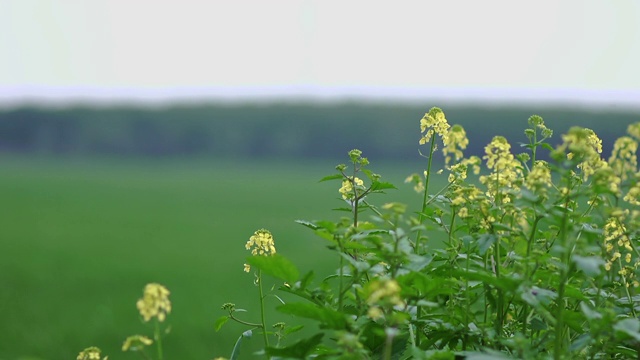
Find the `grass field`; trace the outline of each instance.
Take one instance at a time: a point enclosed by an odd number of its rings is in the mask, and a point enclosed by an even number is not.
[[[219,308],[223,302],[233,302],[252,311],[246,316],[257,318],[257,288],[252,285],[252,275],[242,272],[242,265],[247,255],[244,244],[253,231],[263,227],[272,231],[279,252],[290,258],[303,272],[314,269],[318,278],[335,270],[337,262],[322,240],[314,236],[310,230],[294,223],[295,219],[335,219],[341,215],[329,210],[340,206],[336,182],[318,183],[318,179],[333,172],[333,164],[269,163],[256,162],[236,164],[222,161],[166,160],[161,161],[40,159],[0,156],[0,359],[72,359],[85,347],[96,345],[112,359],[135,359],[137,354],[122,353],[120,348],[126,336],[139,333],[151,336],[152,329],[141,322],[135,304],[147,282],[159,282],[170,288],[173,310],[168,322],[173,329],[165,341],[166,359],[209,359],[219,356],[228,356],[237,337],[246,328],[230,323],[219,333],[214,332],[213,321],[224,314]],[[408,173],[421,171],[420,167],[376,166],[372,158],[374,171],[401,188],[393,197],[371,199],[378,204],[387,201],[420,201],[402,181]],[[274,314],[267,323],[290,320]],[[242,358],[252,358],[250,345]]]

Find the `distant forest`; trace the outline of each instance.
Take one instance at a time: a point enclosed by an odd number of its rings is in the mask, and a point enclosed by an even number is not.
[[[65,108],[25,107],[0,110],[0,153],[43,154],[92,156],[163,157],[186,156],[232,158],[278,158],[282,159],[305,158],[343,158],[348,150],[359,147],[370,158],[392,160],[415,159],[418,147],[420,118],[435,104],[401,104],[365,102],[319,103],[248,103],[185,105],[152,108],[139,106],[99,107],[76,106]],[[442,107],[450,124],[462,124],[471,142],[466,154],[481,155],[485,146],[494,135],[503,135],[512,143],[514,153],[521,152],[517,143],[526,141],[523,131],[531,114],[540,114],[555,134],[550,141],[553,145],[561,142],[561,135],[571,126],[577,125],[593,129],[603,140],[605,150],[603,156],[608,157],[614,140],[625,133],[627,125],[640,120],[640,111],[604,110],[587,110],[563,108],[547,108],[539,106],[497,107],[462,106],[449,105]]]

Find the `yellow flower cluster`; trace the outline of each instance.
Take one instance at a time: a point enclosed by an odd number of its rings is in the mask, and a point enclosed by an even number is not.
[[[631,281],[636,286],[640,285],[635,278],[635,271],[640,265],[640,259],[638,259],[632,264],[634,251],[628,234],[626,228],[623,223],[625,217],[628,213],[628,210],[615,210],[607,221],[604,227],[604,242],[605,250],[610,256],[605,263],[605,269],[610,272],[615,261],[619,264],[618,274],[622,276],[627,287]]]
[[[600,155],[602,152],[602,142],[595,133],[590,129],[578,127],[572,127],[567,134],[562,136],[563,142],[555,151],[555,153],[565,153],[567,150],[566,159],[576,159],[581,162],[576,166],[582,170],[583,179],[586,181],[588,177],[594,174],[597,169],[608,165],[605,161],[601,159]]]
[[[539,160],[535,162],[535,163],[526,178],[525,183],[528,189],[541,194],[545,193],[548,187],[552,186],[551,174],[550,169],[548,165],[545,161]]]
[[[459,182],[465,180],[467,177],[467,166],[463,163],[461,162],[450,167],[451,172],[448,177],[448,182],[450,183]]]
[[[101,351],[99,348],[95,347],[89,347],[80,352],[78,356],[77,355],[77,360],[100,360],[101,358]],[[109,358],[107,357],[106,357],[102,360],[106,360]]]
[[[640,122],[635,122],[637,123],[630,124],[627,129],[627,133],[634,138],[639,141],[640,141]]]
[[[143,297],[137,301],[136,305],[145,322],[148,322],[151,318],[156,317],[161,323],[166,319],[166,315],[171,312],[171,303],[168,297],[170,293],[168,289],[162,285],[155,283],[150,283],[145,286]]]
[[[267,229],[261,229],[254,232],[254,233],[250,238],[245,245],[246,250],[251,250],[252,255],[257,256],[267,256],[275,254],[276,250],[274,240],[272,234]]]
[[[142,335],[134,335],[128,337],[125,341],[122,347],[122,351],[137,351],[142,350],[146,346],[152,345],[153,341],[147,337]]]
[[[630,188],[628,192],[624,197],[623,200],[631,204],[640,206],[640,172],[637,172],[634,177],[635,178],[635,182]]]
[[[364,191],[364,181],[357,177],[349,177],[348,179],[344,179],[341,188],[338,190],[344,200],[350,200],[354,199],[353,186],[355,183],[356,191]]]
[[[519,182],[522,175],[522,170],[519,163],[510,151],[511,146],[505,138],[501,136],[496,136],[485,148],[486,155],[482,158],[486,160],[487,167],[493,171],[489,176],[480,176],[480,182],[484,184],[488,189],[487,196],[490,197],[500,194],[505,195],[506,191],[511,190],[519,190]],[[511,201],[508,196],[502,196],[502,202],[506,203]]]
[[[609,165],[614,171],[623,181],[627,179],[629,173],[635,173],[637,170],[637,157],[636,153],[638,148],[638,144],[632,137],[624,136],[619,138],[615,141],[611,156],[608,161]]]
[[[423,137],[419,140],[419,144],[425,144],[429,142],[434,134],[438,135],[444,140],[448,133],[450,127],[446,119],[443,111],[439,108],[433,107],[423,117],[420,122],[421,133],[424,133]]]
[[[466,149],[469,143],[466,133],[462,126],[458,125],[454,125],[443,138],[444,145],[443,152],[445,159],[445,164],[449,164],[451,160],[451,155],[453,155],[455,161],[459,161],[463,156],[462,150]]]
[[[613,169],[608,166],[605,162],[601,167],[597,169],[593,175],[593,183],[597,189],[606,189],[610,192],[618,195],[620,190],[619,186],[621,182],[621,178],[615,173]]]
[[[416,173],[410,175],[406,178],[404,182],[407,183],[413,183],[414,185],[414,190],[418,193],[422,193],[424,190],[424,184],[420,176]],[[425,173],[426,175],[426,170]]]
[[[374,320],[379,318],[384,314],[378,305],[385,306],[394,306],[398,305],[400,306],[404,304],[400,295],[400,291],[401,289],[396,280],[392,279],[378,279],[368,283],[368,291],[367,304],[371,306],[368,311],[368,316]]]

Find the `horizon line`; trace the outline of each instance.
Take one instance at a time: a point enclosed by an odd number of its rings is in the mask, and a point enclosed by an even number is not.
[[[273,102],[304,102],[383,101],[391,103],[406,102],[413,103],[426,100],[447,103],[456,103],[493,106],[498,105],[524,105],[567,106],[595,108],[620,107],[632,110],[640,109],[640,89],[623,90],[619,89],[522,88],[478,87],[451,87],[431,88],[411,86],[329,86],[307,85],[231,86],[183,86],[167,87],[87,86],[21,85],[15,86],[0,85],[0,108],[34,105],[57,106],[89,105],[104,106],[124,104],[128,105],[157,106],[222,102],[226,103]]]

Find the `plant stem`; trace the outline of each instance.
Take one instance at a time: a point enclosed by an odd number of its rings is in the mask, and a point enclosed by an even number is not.
[[[263,287],[262,282],[262,277],[261,270],[258,270],[258,280],[260,300],[261,323],[263,332],[263,337],[265,345],[265,348],[269,346],[266,323],[265,319],[264,300]]]
[[[160,321],[156,319],[155,324],[155,330],[154,335],[157,347],[158,359],[159,360],[163,360],[162,343],[160,331]]]
[[[435,150],[435,133],[431,135],[430,144],[431,142],[430,150],[428,158],[427,170],[426,171],[424,189],[424,193],[421,211],[419,215],[419,223],[421,226],[424,219],[424,212],[426,211],[428,195],[428,191],[430,179],[432,163],[433,154]],[[415,244],[414,252],[419,255],[421,231],[418,230],[416,239]]]
[[[570,259],[570,253],[568,245],[567,222],[568,224],[568,208],[570,197],[568,193],[564,205],[565,210],[562,217],[561,222],[559,237],[561,243],[562,259],[562,266],[560,272],[560,280],[558,288],[558,293],[556,305],[556,320],[554,346],[554,360],[559,360],[563,357],[564,343],[564,297],[566,284],[569,275]],[[570,192],[570,175],[565,175],[567,182],[567,188]]]

